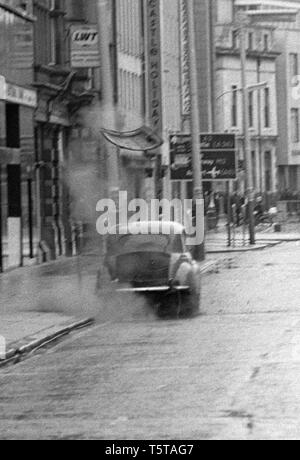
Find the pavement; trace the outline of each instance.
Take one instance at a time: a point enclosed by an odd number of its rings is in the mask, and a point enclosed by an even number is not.
[[[281,232],[274,232],[273,227],[268,226],[264,227],[264,226],[256,229],[256,245],[250,245],[249,241],[248,234],[243,234],[242,230],[240,227],[236,230],[235,234],[232,232],[231,246],[228,245],[228,231],[226,227],[222,226],[214,230],[208,232],[206,236],[206,249],[208,254],[236,253],[262,250],[286,242],[295,242],[300,241],[300,223],[292,225],[291,230],[293,231]],[[289,230],[288,226],[286,230]]]
[[[97,256],[87,256],[80,258],[63,258],[55,262],[21,268],[0,275],[0,290],[1,294],[0,315],[1,319],[0,326],[0,365],[30,352],[35,349],[81,328],[89,326],[93,323],[94,306],[91,306],[91,294],[86,292],[88,288],[92,289],[97,264],[99,260]]]
[[[0,290],[1,294],[0,315],[1,319],[0,326],[0,366],[30,352],[74,331],[91,325],[103,307],[98,298],[94,295],[96,274],[101,256],[89,253],[79,258],[63,258],[58,261],[38,266],[27,267],[15,270],[0,276]],[[202,274],[216,271],[224,259],[211,259],[201,263],[200,270]]]
[[[0,410],[1,416],[0,439],[88,439],[119,440],[136,440],[197,440],[278,440],[300,439],[300,334],[299,284],[300,262],[300,242],[288,242],[258,251],[236,254],[227,262],[219,265],[219,270],[203,276],[201,316],[189,320],[159,321],[139,303],[123,301],[121,307],[114,309],[109,303],[99,314],[94,325],[45,350],[41,350],[29,359],[0,370]]]

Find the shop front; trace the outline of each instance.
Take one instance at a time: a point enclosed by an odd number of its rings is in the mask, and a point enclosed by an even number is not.
[[[34,113],[37,103],[37,95],[35,90],[8,82],[4,76],[0,76],[0,145],[1,209],[1,270],[22,265],[31,257],[33,258],[34,234],[34,225],[35,221],[32,188],[32,177],[34,169]]]

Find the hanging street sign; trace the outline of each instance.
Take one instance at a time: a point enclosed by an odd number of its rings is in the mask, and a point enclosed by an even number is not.
[[[201,134],[201,139],[202,175],[203,181],[228,181],[237,179],[237,164],[236,141],[235,135],[227,134]],[[171,170],[171,180],[178,181],[193,181],[192,145],[192,140],[191,135],[181,134],[175,134],[170,136]]]

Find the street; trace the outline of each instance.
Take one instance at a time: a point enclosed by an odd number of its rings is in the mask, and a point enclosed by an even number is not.
[[[136,305],[125,304],[122,313],[100,311],[95,326],[73,335],[55,346],[39,353],[18,364],[0,370],[0,439],[195,439],[298,439],[300,435],[300,400],[299,391],[300,345],[299,328],[300,320],[299,301],[300,243],[292,242],[261,251],[235,255],[232,263],[223,265],[218,272],[203,276],[202,315],[196,319],[177,321],[159,321],[143,307],[139,312]]]

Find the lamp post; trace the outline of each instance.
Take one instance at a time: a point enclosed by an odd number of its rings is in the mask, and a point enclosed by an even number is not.
[[[204,200],[203,193],[202,172],[201,153],[200,132],[201,134],[200,121],[199,104],[198,89],[197,66],[195,27],[194,0],[186,0],[188,16],[189,56],[189,69],[190,85],[191,107],[191,120],[192,142],[193,173],[194,189],[194,201],[201,211],[200,216],[200,222],[196,222],[196,225],[202,225],[201,234],[204,235],[205,218],[204,213]],[[196,245],[194,255],[196,260],[201,261],[205,259],[205,254],[204,241]]]
[[[247,90],[248,92],[262,89],[266,88],[268,86],[268,82],[260,82],[260,83],[252,85],[247,86]],[[236,89],[231,89],[224,92],[218,96],[216,100],[218,101],[219,100],[223,97],[228,94],[232,94],[234,92],[238,92],[242,91],[242,88],[234,88]]]
[[[246,191],[248,199],[249,234],[249,240],[251,245],[255,245],[256,241],[255,232],[255,219],[254,215],[255,201],[255,197],[253,180],[252,169],[251,140],[249,130],[249,93],[247,87],[246,48],[246,27],[249,21],[247,16],[240,17],[240,23],[238,28],[240,40],[241,69],[242,89],[243,111],[244,141],[244,148],[246,171]]]

